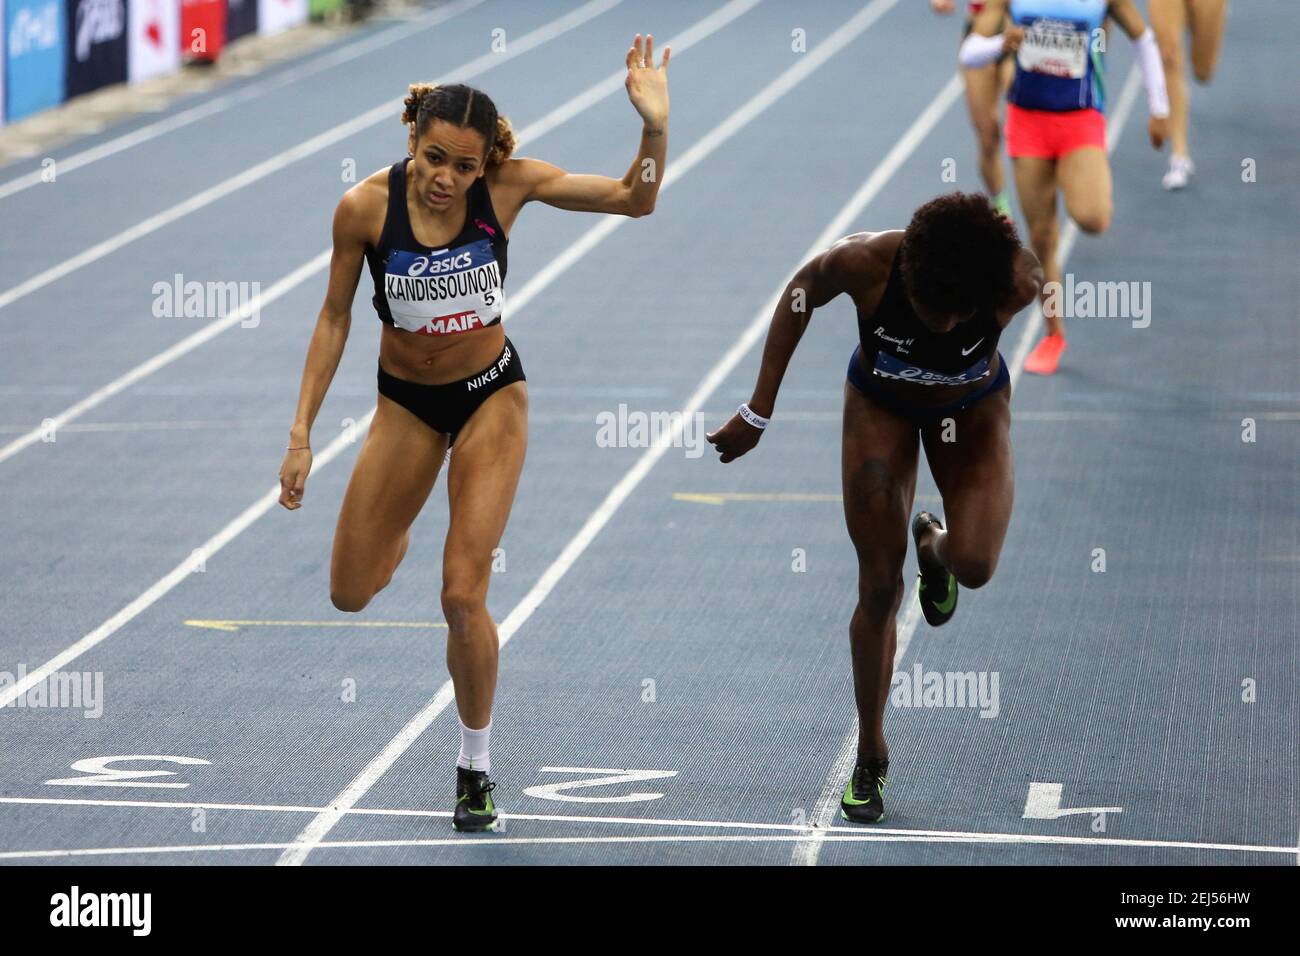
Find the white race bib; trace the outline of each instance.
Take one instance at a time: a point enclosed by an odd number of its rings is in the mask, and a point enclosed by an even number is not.
[[[1089,35],[1086,25],[1070,21],[1043,18],[1026,27],[1023,41],[1017,53],[1018,64],[1024,71],[1064,78],[1081,79],[1086,75],[1089,52]]]
[[[502,316],[504,302],[500,266],[495,257],[489,240],[484,239],[467,245],[420,255],[400,250],[394,252],[385,264],[384,291],[394,325],[408,331],[431,335],[453,334],[484,327]]]

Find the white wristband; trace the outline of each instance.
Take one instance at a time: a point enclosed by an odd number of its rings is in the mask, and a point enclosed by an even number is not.
[[[745,421],[752,426],[760,430],[765,429],[771,420],[758,415],[750,409],[747,403],[742,403],[737,410],[737,414]]]
[[[1157,118],[1168,118],[1170,109],[1165,76],[1160,52],[1153,32],[1149,27],[1145,32],[1133,41],[1138,66],[1146,88],[1150,115]]]
[[[994,63],[1002,54],[1004,42],[1004,36],[1000,34],[988,37],[973,32],[965,38],[959,50],[958,60],[960,65],[965,68],[978,68]]]

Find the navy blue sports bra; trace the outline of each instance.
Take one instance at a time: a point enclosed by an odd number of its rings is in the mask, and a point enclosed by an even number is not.
[[[367,244],[365,252],[374,283],[374,306],[382,322],[414,333],[439,336],[463,332],[494,325],[502,320],[504,302],[503,287],[507,266],[507,237],[497,221],[484,176],[476,178],[468,193],[468,209],[463,229],[446,247],[435,249],[422,245],[413,235],[406,203],[407,158],[390,167],[387,214],[378,247]]]
[[[907,297],[899,265],[901,254],[896,254],[881,301],[871,316],[857,312],[863,368],[874,377],[908,381],[921,385],[963,385],[990,375],[990,360],[996,350],[1002,330],[993,311],[981,312],[946,333],[931,332],[917,317]]]

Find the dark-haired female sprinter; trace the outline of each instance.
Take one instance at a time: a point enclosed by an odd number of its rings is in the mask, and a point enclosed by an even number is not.
[[[753,449],[767,427],[785,370],[814,310],[847,293],[856,309],[859,343],[849,362],[844,409],[842,472],[845,518],[858,558],[858,601],[849,626],[859,731],[857,760],[840,805],[845,819],[868,823],[883,819],[882,790],[890,756],[882,727],[896,644],[895,618],[904,593],[902,574],[921,445],[940,493],[947,525],[923,510],[910,522],[920,570],[918,597],[926,620],[934,627],[947,622],[956,610],[958,587],[981,588],[994,573],[1010,517],[1013,497],[1009,375],[997,347],[1003,328],[1037,296],[1044,275],[1035,255],[1022,247],[1013,226],[982,195],[955,193],[937,198],[917,209],[906,230],[848,235],[804,265],[791,281],[770,325],[754,395],[721,429],[709,436],[725,464]]]
[[[537,159],[511,159],[514,135],[487,95],[464,85],[411,85],[402,118],[409,128],[408,156],[347,191],[334,217],[334,247],[328,289],[309,349],[289,449],[281,470],[281,505],[299,509],[311,460],[309,432],[339,362],[349,330],[353,298],[364,263],[374,279],[374,305],[383,324],[380,344],[377,407],[345,495],[336,530],[331,567],[331,600],[339,610],[359,612],[388,584],[407,550],[410,528],[431,491],[447,451],[454,443],[447,484],[451,516],[443,554],[441,604],[448,627],[447,657],[462,730],[453,824],[459,831],[495,828],[488,740],[497,672],[498,634],[485,605],[493,555],[505,528],[526,452],[527,394],[520,356],[502,330],[507,237],[523,204],[534,200],[568,210],[643,216],[652,212],[665,167],[669,49],[655,67],[651,37],[638,35],[628,52],[626,88],[644,124],[637,156],[623,179],[571,174]]]

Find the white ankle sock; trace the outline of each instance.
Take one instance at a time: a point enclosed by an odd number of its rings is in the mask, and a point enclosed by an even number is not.
[[[461,748],[457,763],[457,767],[490,773],[489,739],[491,720],[488,725],[481,729],[471,729],[461,722]]]

